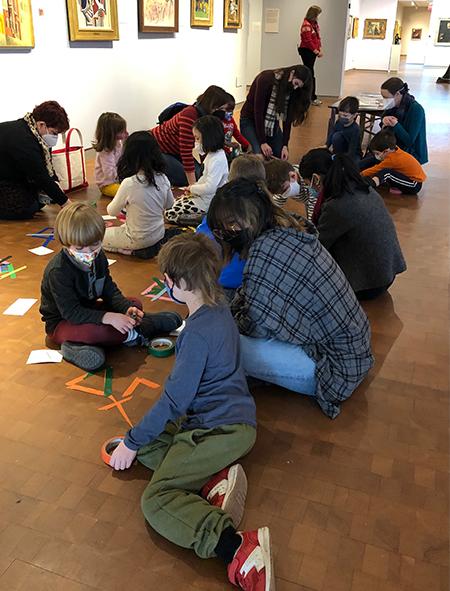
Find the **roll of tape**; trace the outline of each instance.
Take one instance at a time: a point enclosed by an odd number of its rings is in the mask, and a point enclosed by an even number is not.
[[[111,456],[114,451],[120,443],[124,440],[124,436],[115,436],[104,443],[101,449],[101,458],[105,464],[110,465]]]
[[[158,338],[152,340],[149,345],[148,352],[152,355],[156,357],[168,357],[173,354],[175,350],[175,346],[172,340],[167,338]]]

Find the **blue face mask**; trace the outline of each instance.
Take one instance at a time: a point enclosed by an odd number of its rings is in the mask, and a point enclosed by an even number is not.
[[[320,191],[319,189],[313,186],[309,186],[308,189],[309,196],[310,200],[315,201],[317,201],[318,197],[319,197]]]
[[[164,282],[165,286],[166,286],[166,290],[170,297],[174,302],[178,304],[184,305],[187,303],[184,301],[182,301],[176,298],[173,293],[173,285],[171,288],[165,280]]]

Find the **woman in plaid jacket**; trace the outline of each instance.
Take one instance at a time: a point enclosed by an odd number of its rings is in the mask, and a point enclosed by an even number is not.
[[[370,329],[368,321],[341,269],[315,236],[302,232],[296,220],[274,205],[264,185],[238,178],[218,190],[210,206],[207,218],[208,224],[223,247],[226,258],[237,252],[247,260],[244,270],[243,282],[232,303],[232,311],[241,333],[241,350],[245,371],[249,375],[315,398],[324,413],[332,419],[340,413],[340,403],[347,399],[366,376],[373,363],[370,345]]]

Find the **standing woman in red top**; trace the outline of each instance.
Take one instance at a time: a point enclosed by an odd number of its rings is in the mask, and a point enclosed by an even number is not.
[[[188,105],[171,118],[151,130],[159,145],[166,164],[166,174],[172,186],[180,187],[195,184],[197,178],[200,174],[200,166],[196,171],[196,164],[192,152],[194,146],[193,125],[201,116],[215,114],[220,115],[219,111],[224,111],[230,95],[220,87],[213,85],[207,88],[204,93],[199,96],[193,105]]]
[[[310,69],[313,81],[312,98],[312,104],[318,106],[323,103],[317,98],[314,71],[314,65],[317,57],[322,57],[322,53],[320,33],[320,29],[317,20],[322,11],[319,6],[313,5],[308,9],[300,31],[300,43],[298,47],[298,52],[302,59],[304,65]]]

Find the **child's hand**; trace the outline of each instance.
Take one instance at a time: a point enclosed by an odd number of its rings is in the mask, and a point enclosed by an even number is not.
[[[132,318],[124,314],[111,312],[107,312],[103,317],[102,322],[104,324],[110,325],[123,334],[125,334],[134,328],[136,321]]]
[[[126,315],[131,317],[132,318],[136,321],[136,325],[140,324],[144,316],[144,312],[138,308],[133,306],[126,311]]]
[[[109,463],[112,468],[116,470],[124,470],[129,468],[132,464],[137,454],[137,451],[128,448],[122,440],[117,447],[113,452]]]

